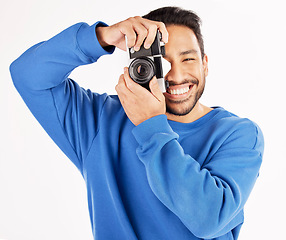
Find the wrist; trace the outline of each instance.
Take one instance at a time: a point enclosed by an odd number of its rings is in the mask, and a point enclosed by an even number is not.
[[[173,137],[171,138],[178,138],[177,134],[173,131],[168,122],[167,118],[165,114],[161,114],[163,115],[158,115],[149,119],[145,121],[133,128],[132,132],[139,145],[143,145],[145,142],[149,142],[152,137],[153,136],[157,134],[162,134],[166,136],[168,135]]]
[[[110,46],[105,40],[106,31],[105,31],[107,27],[108,26],[97,26],[95,32],[96,30],[96,34],[99,44],[104,48]]]
[[[96,61],[97,59],[103,55],[108,54],[112,54],[115,49],[114,47],[109,49],[103,48],[101,46],[97,38],[95,29],[100,25],[101,26],[107,25],[104,23],[99,21],[97,22],[91,26],[85,23],[83,23],[77,33],[77,42],[79,47],[84,54],[92,59],[92,62]]]

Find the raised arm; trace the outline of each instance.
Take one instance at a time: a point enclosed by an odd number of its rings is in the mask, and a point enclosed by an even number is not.
[[[35,45],[25,52],[11,64],[10,69],[13,82],[21,96],[33,114],[47,132],[68,157],[73,161],[80,171],[84,159],[92,140],[97,132],[101,109],[107,95],[98,95],[85,90],[79,87],[77,83],[68,78],[72,70],[81,65],[93,63],[102,55],[112,53],[114,48],[109,48],[109,51],[101,47],[97,39],[95,30],[97,26],[105,26],[103,22],[98,22],[91,26],[84,23],[78,23],[68,28],[49,40]]]
[[[136,49],[141,46],[145,38],[146,47],[152,43],[159,28],[162,33],[163,38],[166,42],[168,37],[164,24],[137,17],[133,17],[110,26],[100,22],[90,26],[85,23],[79,23],[70,27],[49,40],[35,45],[29,49],[10,65],[10,70],[14,84],[25,102],[33,114],[47,132],[68,157],[72,160],[79,169],[82,170],[82,164],[87,154],[92,141],[96,135],[100,122],[100,116],[104,103],[108,96],[106,94],[100,95],[85,90],[79,87],[77,83],[68,78],[72,70],[79,66],[96,62],[98,58],[104,54],[111,54],[117,46],[121,50],[126,50],[125,36],[127,36],[129,47],[135,46]]]

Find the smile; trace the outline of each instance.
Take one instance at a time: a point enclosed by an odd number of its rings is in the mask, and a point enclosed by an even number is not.
[[[169,89],[166,91],[172,95],[180,95],[185,93],[189,91],[189,87],[184,87],[186,88],[177,89],[171,90],[173,89]]]
[[[185,98],[190,95],[192,89],[194,85],[192,84],[181,84],[183,85],[179,85],[171,86],[167,88],[167,92],[165,94],[166,97],[173,99],[180,99]]]

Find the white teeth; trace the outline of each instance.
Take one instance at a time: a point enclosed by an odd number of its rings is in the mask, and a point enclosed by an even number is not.
[[[169,92],[171,95],[178,95],[183,94],[189,91],[189,87],[185,87],[187,88],[176,89],[174,90],[170,89]]]

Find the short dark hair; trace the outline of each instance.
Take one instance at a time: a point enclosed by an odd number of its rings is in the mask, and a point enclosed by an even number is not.
[[[150,20],[163,22],[166,26],[171,25],[182,25],[187,27],[191,29],[194,33],[198,41],[201,52],[202,58],[204,57],[204,44],[203,37],[201,33],[201,26],[202,22],[199,16],[194,12],[190,10],[186,10],[178,7],[169,6],[171,7],[164,7],[154,10],[143,16],[142,17]]]

